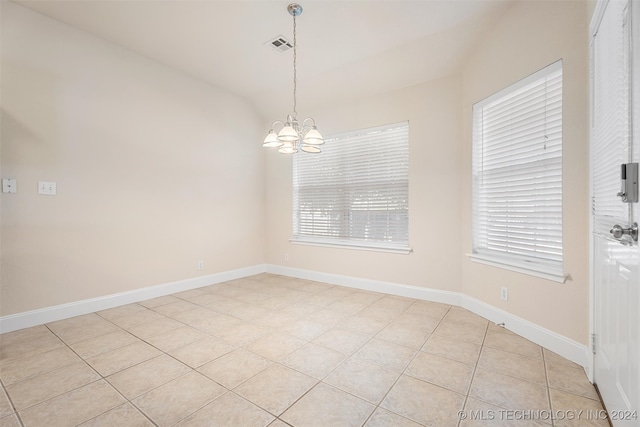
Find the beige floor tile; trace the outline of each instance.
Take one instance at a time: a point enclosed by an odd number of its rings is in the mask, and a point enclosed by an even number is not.
[[[293,323],[280,328],[281,331],[295,337],[308,341],[310,341],[317,337],[331,328],[331,324],[305,319],[300,319]]]
[[[393,385],[400,375],[399,372],[389,370],[368,361],[351,358],[344,363],[328,376],[323,381],[342,390],[375,404],[379,403]]]
[[[579,368],[584,369],[579,365],[547,349],[543,349],[543,353],[546,365],[551,364],[558,366],[564,366],[572,368]]]
[[[115,408],[79,425],[78,427],[111,427],[115,426],[132,427],[153,427],[153,424],[137,409],[129,403],[126,403]]]
[[[183,326],[148,338],[146,341],[150,344],[165,352],[171,352],[171,351],[192,343],[203,339],[209,336],[205,333],[189,326]]]
[[[264,336],[276,332],[273,328],[253,322],[243,322],[242,324],[227,329],[223,329],[215,333],[217,337],[221,338],[238,347],[243,347]]]
[[[0,386],[0,418],[3,418],[8,416],[9,415],[14,413],[15,411],[5,392],[4,388]]]
[[[128,330],[132,328],[138,327],[139,325],[151,322],[160,322],[168,318],[160,314],[155,311],[143,307],[143,310],[138,311],[133,313],[111,319],[111,321],[123,329]]]
[[[118,330],[118,331],[92,338],[69,345],[79,356],[85,359],[141,341],[138,338],[123,330]]]
[[[428,353],[434,354],[475,366],[478,360],[481,349],[480,345],[459,340],[440,335],[432,334],[424,345],[421,350]]]
[[[438,326],[433,333],[434,335],[443,336],[451,339],[455,339],[481,345],[484,339],[486,330],[486,326],[479,326],[475,324],[465,323],[459,323],[452,321],[447,321],[445,315],[445,318]]]
[[[181,301],[180,299],[173,296],[167,295],[168,296],[163,296],[146,300],[144,301],[138,302],[138,304],[143,306],[147,308],[155,308],[160,306],[169,304]]]
[[[326,307],[338,301],[342,297],[334,295],[322,293],[315,294],[307,297],[304,300],[306,303],[320,307]]]
[[[333,326],[334,326],[349,315],[334,310],[323,308],[309,314],[303,317],[309,320],[316,321]]]
[[[376,410],[367,422],[364,427],[422,427],[421,425],[415,422],[401,416],[393,413],[382,408],[378,407]]]
[[[450,310],[451,306],[446,304],[428,301],[415,301],[412,305],[407,308],[405,312],[417,314],[432,318],[432,319],[441,320],[446,314]]]
[[[160,355],[160,351],[151,346],[146,343],[140,341],[135,343],[122,347],[85,359],[86,361],[104,377],[108,376],[127,368]]]
[[[403,346],[397,344],[384,341],[374,338],[366,344],[354,354],[354,357],[376,363],[386,368],[400,372],[407,366],[415,354],[416,350]]]
[[[558,390],[550,389],[551,406],[552,406],[554,413],[571,414],[572,417],[567,416],[555,420],[554,425],[560,427],[570,426],[583,427],[589,427],[593,426],[604,427],[608,427],[609,423],[606,418],[606,414],[599,401]]]
[[[190,310],[197,307],[197,305],[190,302],[174,298],[174,301],[169,303],[157,306],[149,307],[154,311],[170,318],[179,313]]]
[[[406,327],[416,330],[424,332],[432,332],[439,325],[440,321],[439,319],[434,319],[430,317],[415,313],[410,313],[405,311],[398,316],[393,319],[392,324],[404,325]]]
[[[19,411],[54,397],[83,386],[89,383],[99,380],[100,376],[84,362],[81,361],[64,367],[7,386],[7,392],[16,409]]]
[[[128,331],[134,335],[144,340],[148,340],[150,337],[185,326],[184,324],[175,320],[165,317],[164,318],[145,323],[140,324],[129,328]]]
[[[320,383],[285,412],[281,417],[286,422],[294,426],[317,427],[340,427],[361,426],[373,411],[375,406],[353,396],[328,385]]]
[[[267,426],[270,427],[291,427],[290,424],[285,423],[279,419],[277,419],[272,422],[272,423]]]
[[[64,343],[57,337],[45,326],[37,326],[30,328],[24,329],[7,333],[1,335],[2,344],[0,347],[0,360],[4,361],[10,359],[28,356],[34,354],[46,352],[60,347],[64,347]]]
[[[230,310],[227,314],[245,321],[251,321],[262,316],[269,312],[269,310],[263,307],[253,304],[247,303],[243,303],[243,305]]]
[[[31,407],[19,413],[25,427],[40,427],[76,426],[126,402],[124,398],[104,380],[99,380]]]
[[[583,368],[581,367],[575,367],[551,362],[546,364],[548,379],[548,383],[550,388],[561,390],[571,393],[576,394],[592,399],[598,400],[599,398],[594,386],[590,383]]]
[[[318,311],[319,311],[319,306],[307,303],[296,301],[283,306],[282,309],[285,312],[290,313],[296,316],[308,319],[310,315]]]
[[[279,328],[289,324],[294,323],[299,320],[298,316],[291,313],[286,312],[282,311],[268,311],[267,313],[260,317],[255,320],[270,327]]]
[[[271,297],[271,295],[267,293],[260,292],[256,290],[248,290],[247,288],[246,292],[235,297],[234,298],[240,301],[254,305],[259,305],[260,302],[266,299]]]
[[[173,358],[163,354],[157,357],[151,359],[116,373],[106,378],[112,386],[122,393],[126,398],[130,400],[157,387],[170,381],[191,371],[191,368],[181,363]]]
[[[462,410],[464,403],[464,396],[454,392],[423,381],[402,375],[380,405],[382,407],[419,423],[429,426],[436,426],[440,427],[457,426],[458,422],[458,411]]]
[[[346,329],[334,328],[329,330],[312,341],[315,343],[330,348],[348,355],[352,354],[356,351],[372,338],[372,335],[358,332]]]
[[[402,345],[408,347],[418,349],[422,347],[431,333],[431,330],[421,330],[417,328],[399,323],[395,322],[392,322],[376,335],[376,338]]]
[[[169,354],[177,359],[193,368],[199,367],[217,358],[234,350],[236,348],[224,340],[213,337],[209,337],[204,339],[187,345],[172,351]]]
[[[327,306],[327,308],[333,310],[345,313],[351,315],[355,314],[363,309],[369,305],[368,303],[359,302],[346,299],[341,299]]]
[[[160,426],[170,426],[187,417],[224,393],[225,389],[219,385],[197,372],[191,372],[167,383],[133,400],[132,403],[150,418],[154,422]]]
[[[220,331],[232,328],[243,324],[243,320],[231,316],[210,311],[212,313],[206,317],[198,319],[191,324],[190,325],[206,333],[213,335],[220,333]]]
[[[256,304],[269,310],[277,310],[283,307],[289,303],[278,296],[269,296],[269,297],[258,302]]]
[[[250,378],[272,365],[272,362],[251,352],[242,349],[238,349],[200,367],[198,371],[229,389],[233,389],[240,384]]]
[[[189,302],[201,306],[205,306],[209,308],[216,305],[221,297],[221,295],[212,293],[204,293],[204,294],[196,296],[189,298]],[[235,300],[236,303],[240,303],[239,301]]]
[[[0,377],[4,385],[7,386],[16,382],[66,366],[81,360],[75,353],[65,346],[42,353],[36,354],[22,358],[11,359],[0,363]]]
[[[546,379],[544,363],[542,359],[532,358],[508,352],[487,347],[483,347],[477,367],[487,370],[524,379],[544,385],[546,385]]]
[[[474,370],[473,366],[469,365],[440,356],[423,352],[419,352],[406,369],[405,374],[466,395],[469,389]]]
[[[443,320],[448,322],[452,322],[471,326],[481,328],[486,328],[488,325],[488,320],[463,308],[454,306],[448,311]]]
[[[394,311],[398,313],[402,313],[417,300],[409,298],[387,295],[383,296],[383,297],[369,306],[372,308]]]
[[[460,427],[546,427],[550,425],[551,421],[545,422],[535,418],[549,418],[550,413],[538,412],[532,411],[532,412],[507,410],[472,398],[468,398],[463,411],[460,415],[461,420]]]
[[[0,420],[0,425],[4,427],[22,427],[16,415],[17,414],[13,414],[5,417],[1,417]]]
[[[526,339],[501,328],[499,331],[493,330],[488,331],[484,342],[484,346],[514,353],[533,358],[542,359],[542,348],[538,345]]]
[[[180,422],[177,426],[184,427],[195,427],[199,426],[203,427],[220,426],[242,426],[263,427],[268,425],[275,417],[267,412],[249,402],[232,392],[228,392],[222,396],[219,397],[197,412]]]
[[[387,309],[374,306],[369,306],[357,314],[366,319],[378,322],[383,322],[385,325],[391,322],[400,316],[403,313],[390,308]]]
[[[205,296],[201,296],[196,299],[191,300],[196,301],[208,309],[215,311],[215,312],[225,314],[237,307],[241,306],[243,303],[237,300],[223,296],[217,293],[212,293]]]
[[[249,350],[267,358],[273,361],[280,361],[292,352],[306,344],[306,341],[283,333],[274,333],[262,337],[245,347]]]
[[[199,289],[193,289],[176,293],[172,294],[172,296],[178,298],[189,301],[191,299],[205,294],[208,292],[201,288]]]
[[[366,313],[361,312],[357,314],[346,318],[339,322],[337,326],[343,329],[347,329],[366,334],[375,335],[390,323],[390,320],[382,320],[369,315]]]
[[[549,404],[547,388],[545,386],[521,379],[477,368],[472,383],[469,396],[506,409],[523,410],[549,410]]]
[[[317,380],[298,372],[280,365],[274,364],[234,389],[235,392],[246,399],[271,413],[277,416],[297,400],[317,383]]]
[[[322,379],[338,366],[346,357],[344,354],[315,344],[309,343],[301,347],[286,357],[282,362],[283,364],[317,379]]]
[[[120,331],[119,327],[97,315],[93,314],[88,314],[47,324],[48,327],[61,339],[69,345],[92,338],[97,337],[111,333]]]
[[[99,311],[95,313],[106,319],[111,320],[115,318],[124,316],[128,315],[142,311],[146,311],[146,307],[136,303],[132,303],[134,304],[129,304],[120,306],[113,308]]]

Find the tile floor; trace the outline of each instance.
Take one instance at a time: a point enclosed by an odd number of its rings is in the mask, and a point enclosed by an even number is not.
[[[461,308],[262,273],[256,276],[201,288],[0,335],[0,425],[5,426],[273,426],[365,426],[370,427],[395,426],[608,426],[598,415],[601,405],[582,368],[545,349]]]

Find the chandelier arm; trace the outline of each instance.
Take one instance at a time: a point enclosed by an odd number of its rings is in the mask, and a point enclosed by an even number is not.
[[[282,126],[280,127],[284,127],[284,122],[280,120],[277,120],[272,123],[271,127],[272,131],[278,124]]]
[[[315,125],[315,120],[311,117],[307,117],[309,118],[305,118],[302,123],[302,129],[309,128],[310,128],[317,125]],[[312,123],[312,125],[311,126],[307,125],[307,121],[311,121]]]

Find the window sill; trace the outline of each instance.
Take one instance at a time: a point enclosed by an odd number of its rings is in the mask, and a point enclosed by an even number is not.
[[[475,254],[467,254],[471,261],[486,265],[500,268],[515,272],[529,275],[556,282],[561,283],[565,283],[569,275],[560,274],[553,272],[536,270],[519,265],[508,263],[501,259]]]
[[[400,247],[389,247],[381,245],[378,246],[374,245],[354,244],[353,242],[346,242],[342,243],[338,242],[330,242],[301,239],[290,239],[289,242],[294,244],[312,246],[336,248],[355,250],[361,250],[409,255],[413,250],[409,247],[404,248]]]

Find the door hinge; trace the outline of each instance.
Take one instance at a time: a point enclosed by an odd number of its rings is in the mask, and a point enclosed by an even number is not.
[[[596,334],[591,334],[591,345],[592,353],[595,354],[596,354]]]

